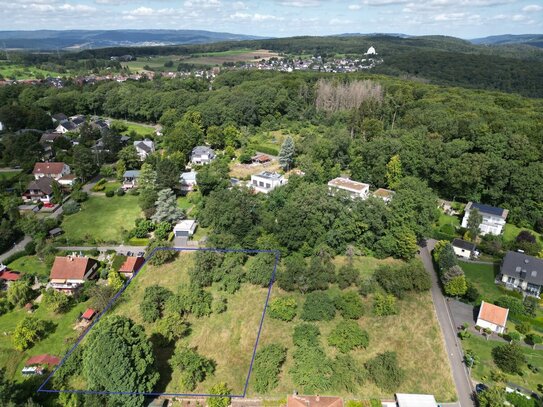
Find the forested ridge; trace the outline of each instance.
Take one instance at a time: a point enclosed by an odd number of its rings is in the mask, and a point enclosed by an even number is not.
[[[531,97],[543,97],[543,50],[526,45],[475,45],[465,40],[443,36],[428,36],[401,38],[389,35],[350,36],[308,37],[310,36],[241,41],[230,41],[208,44],[167,46],[133,47],[117,47],[86,50],[76,53],[13,53],[11,59],[27,65],[49,63],[61,66],[87,65],[91,68],[110,64],[109,57],[128,54],[140,58],[161,55],[174,55],[189,57],[200,53],[219,52],[241,49],[267,49],[290,56],[309,55],[331,58],[338,55],[349,55],[362,57],[370,46],[375,47],[379,55],[385,62],[372,72],[402,77],[407,76],[434,83],[504,91]]]
[[[341,172],[350,172],[353,179],[368,182],[377,187],[386,186],[386,166],[393,155],[401,157],[403,175],[418,177],[426,181],[441,197],[480,201],[510,209],[510,220],[520,225],[533,226],[543,215],[543,165],[541,158],[543,139],[543,101],[500,93],[441,87],[371,75],[356,75],[344,76],[308,73],[284,74],[269,72],[228,72],[216,78],[211,91],[204,80],[158,80],[150,82],[104,83],[95,86],[69,87],[60,90],[44,87],[9,86],[0,89],[0,118],[12,132],[26,126],[21,111],[35,112],[28,117],[36,117],[36,109],[53,112],[97,114],[140,121],[161,121],[169,131],[186,111],[200,112],[204,132],[215,126],[224,127],[233,123],[246,137],[265,131],[282,129],[295,135],[298,166],[307,173],[307,179],[323,184]],[[331,81],[345,82],[368,78],[384,87],[382,102],[365,101],[358,109],[329,112],[318,110],[315,105],[318,80],[324,78]],[[17,159],[17,145],[9,135],[2,142],[2,159],[6,164]]]

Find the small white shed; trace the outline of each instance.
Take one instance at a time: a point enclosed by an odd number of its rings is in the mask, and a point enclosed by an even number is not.
[[[174,235],[176,238],[179,237],[189,237],[193,235],[196,229],[197,224],[195,220],[182,220],[173,227]]]

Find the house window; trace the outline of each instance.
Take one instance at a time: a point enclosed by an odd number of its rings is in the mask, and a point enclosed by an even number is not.
[[[510,284],[514,284],[515,280],[516,279],[512,277],[508,277],[507,283],[508,282]]]
[[[257,180],[253,180],[253,185],[257,186],[258,184]]]
[[[271,188],[271,184],[266,183],[265,186],[268,190],[269,189]]]

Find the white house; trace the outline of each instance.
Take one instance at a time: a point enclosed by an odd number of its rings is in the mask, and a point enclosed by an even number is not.
[[[433,395],[417,394],[407,394],[397,393],[395,396],[398,407],[439,407]]]
[[[458,257],[461,257],[466,259],[470,259],[472,256],[474,252],[476,247],[473,243],[465,241],[461,239],[455,238],[452,243],[453,249],[455,253]]]
[[[333,194],[337,191],[340,190],[348,192],[352,199],[357,198],[365,199],[368,197],[370,185],[368,184],[355,181],[348,178],[342,177],[338,177],[328,182],[328,187],[331,194]]]
[[[72,132],[77,130],[78,128],[79,127],[72,122],[68,120],[66,120],[62,122],[55,128],[55,132],[64,134],[68,132]]]
[[[187,237],[193,236],[197,226],[197,224],[195,220],[182,220],[173,227],[174,235],[176,238],[179,237]]]
[[[180,177],[181,190],[187,192],[189,192],[193,190],[194,186],[198,185],[197,184],[196,175],[197,177],[197,172],[193,171],[189,171],[191,172],[183,172]]]
[[[144,161],[147,157],[149,155],[155,151],[155,146],[153,141],[146,139],[144,140],[134,141],[134,143],[133,144],[140,158],[140,161]]]
[[[39,162],[35,164],[33,171],[34,178],[37,180],[43,177],[49,177],[57,180],[61,179],[64,175],[69,175],[71,171],[69,166],[63,162]]]
[[[190,159],[192,164],[200,165],[204,164],[208,164],[216,158],[216,154],[215,154],[214,150],[206,146],[197,146],[192,150]]]
[[[509,310],[484,301],[482,301],[477,319],[476,325],[477,325],[483,328],[487,328],[496,333],[504,333],[506,328],[506,324]]]
[[[2,122],[0,122],[0,132],[4,130],[4,126]]]
[[[468,225],[468,221],[470,214],[473,209],[477,209],[482,216],[482,222],[479,227],[481,235],[491,234],[494,235],[500,235],[506,223],[506,219],[508,215],[509,210],[478,203],[468,202],[465,208],[465,212],[461,226],[465,229]]]
[[[287,181],[282,174],[279,174],[265,171],[251,176],[251,182],[250,186],[257,192],[268,193],[279,186],[286,185]]]
[[[498,278],[507,288],[520,291],[527,295],[539,297],[543,287],[543,259],[531,256],[518,252],[508,251],[505,256],[501,265],[500,274]]]

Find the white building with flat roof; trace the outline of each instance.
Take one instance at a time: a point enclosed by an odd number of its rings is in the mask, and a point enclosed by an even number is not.
[[[359,198],[364,199],[368,198],[370,185],[365,183],[357,182],[345,177],[338,177],[328,182],[329,191],[333,194],[338,190],[345,191],[353,198]]]
[[[397,393],[395,396],[398,407],[439,407],[433,395],[417,394],[407,394]]]
[[[265,171],[251,176],[251,181],[250,185],[255,191],[265,193],[267,194],[277,187],[287,184],[287,179],[285,179],[283,175],[273,172],[269,172]]]

